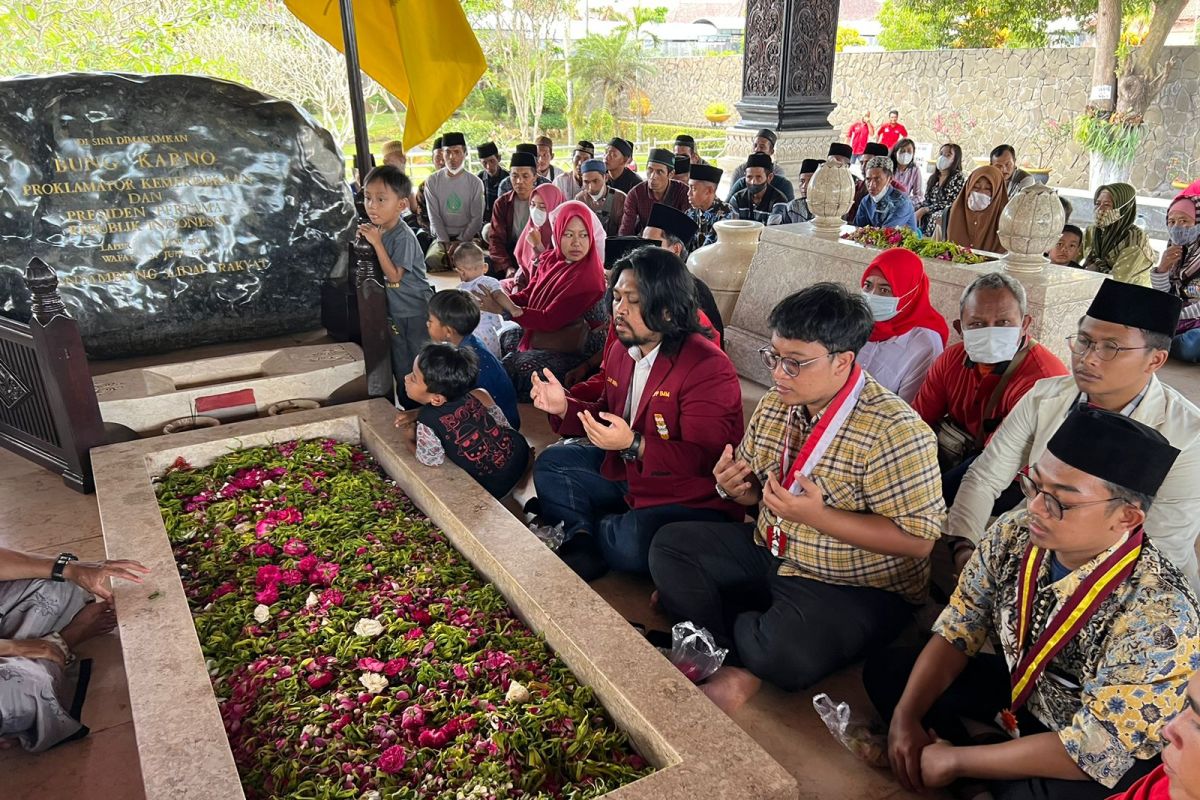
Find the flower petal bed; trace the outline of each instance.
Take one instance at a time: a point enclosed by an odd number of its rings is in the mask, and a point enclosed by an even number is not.
[[[841,238],[879,249],[886,249],[898,247],[910,250],[922,257],[966,264],[981,264],[992,259],[952,242],[942,241],[919,237],[916,232],[906,227],[898,228],[862,227],[851,233],[843,234]]]
[[[327,439],[300,441],[234,452],[199,470],[180,459],[156,482],[157,495],[243,786],[248,798],[407,798],[471,799],[596,797],[652,772],[594,698],[542,640],[515,617],[500,593],[480,576],[361,448]]]

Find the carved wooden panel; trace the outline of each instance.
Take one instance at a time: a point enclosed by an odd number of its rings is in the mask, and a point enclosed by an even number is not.
[[[789,73],[788,95],[803,97],[830,97],[838,15],[838,0],[807,0],[794,3],[791,9],[792,18],[790,42],[788,47]]]
[[[29,394],[29,390],[14,372],[9,369],[4,363],[0,361],[0,404],[7,408],[12,408]]]
[[[743,96],[777,96],[780,90],[783,53],[783,36],[785,0],[748,0],[745,34],[745,63],[743,89]]]

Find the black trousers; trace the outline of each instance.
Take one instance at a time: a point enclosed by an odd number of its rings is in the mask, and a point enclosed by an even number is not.
[[[955,745],[966,746],[972,743],[963,722],[964,718],[984,723],[993,723],[997,715],[1010,704],[1010,680],[1008,667],[1002,655],[981,654],[969,660],[964,670],[932,707],[922,720],[924,725]],[[1103,800],[1127,789],[1137,780],[1157,767],[1161,758],[1136,761],[1115,788],[1109,789],[1097,782],[1036,778],[1011,781],[989,781],[987,786],[996,800]],[[899,648],[878,653],[868,659],[864,667],[863,678],[867,693],[879,713],[889,722],[900,699],[922,648]],[[1023,735],[1042,733],[1049,730],[1023,707],[1017,713],[1019,728]]]
[[[720,645],[731,649],[725,664],[744,667],[760,678],[791,692],[808,686],[861,657],[872,648],[885,646],[911,621],[912,607],[898,595],[879,589],[835,585],[800,577],[777,575],[781,561],[754,541],[752,524],[716,522],[682,522],[661,527],[651,547],[649,560],[660,603],[674,621],[689,620],[709,630]]]

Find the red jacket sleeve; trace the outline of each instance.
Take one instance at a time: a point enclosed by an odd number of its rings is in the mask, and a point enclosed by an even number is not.
[[[912,406],[918,415],[933,429],[948,412],[948,387],[946,381],[948,366],[951,360],[946,357],[953,353],[957,354],[957,349],[943,351],[929,368],[923,383],[914,400]]]

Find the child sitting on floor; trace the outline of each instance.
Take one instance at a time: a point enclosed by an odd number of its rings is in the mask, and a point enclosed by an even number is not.
[[[440,466],[448,458],[466,472],[498,499],[507,495],[524,475],[531,461],[531,451],[525,439],[508,425],[503,413],[483,389],[473,389],[478,379],[478,358],[472,350],[445,343],[429,343],[414,360],[412,372],[405,377],[405,388],[409,398],[423,406],[418,410],[397,415],[396,426],[404,429],[414,445],[417,458],[425,466]]]
[[[487,391],[505,415],[510,426],[515,430],[519,430],[521,426],[515,388],[497,357],[491,353],[477,337],[481,313],[474,299],[464,291],[451,289],[437,292],[429,303],[429,316],[427,327],[431,340],[435,342],[444,342],[470,349],[477,355],[479,367],[479,377],[475,387]]]
[[[490,295],[501,290],[501,284],[496,278],[488,276],[484,251],[473,243],[467,242],[460,245],[455,249],[451,258],[454,270],[461,282],[458,289],[471,295],[484,294]],[[498,360],[501,356],[499,337],[499,331],[505,320],[499,315],[488,311],[480,314],[478,326],[473,333]]]

